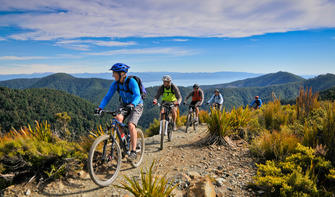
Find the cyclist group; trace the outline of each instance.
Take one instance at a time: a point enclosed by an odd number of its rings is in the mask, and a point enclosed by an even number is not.
[[[122,123],[128,117],[128,127],[130,134],[131,141],[130,139],[132,149],[128,157],[128,160],[135,160],[137,156],[136,154],[137,134],[136,128],[139,120],[143,112],[143,98],[145,91],[138,77],[132,76],[128,76],[127,74],[130,67],[122,63],[117,63],[112,66],[113,76],[115,80],[111,85],[109,90],[99,106],[95,111],[96,114],[100,114],[113,96],[115,92],[119,92],[121,104],[118,109],[118,113],[115,118],[118,121]],[[172,79],[170,76],[166,75],[162,77],[163,83],[158,89],[157,93],[154,98],[153,104],[158,104],[159,97],[162,97],[162,105],[165,103],[170,103],[174,105],[171,110],[173,122],[173,130],[177,129],[176,123],[177,113],[177,109],[183,100],[179,89],[176,85],[172,83]],[[203,104],[204,98],[204,94],[198,84],[194,84],[192,93],[190,92],[183,103],[186,104],[186,101],[192,96],[192,100],[190,106],[194,107],[196,112],[196,120],[198,120],[199,114],[199,107]],[[221,111],[224,100],[222,95],[217,88],[212,96],[208,101],[207,104]],[[262,102],[257,95],[254,101],[249,105],[257,109],[262,106]],[[164,114],[164,108],[161,106],[161,114]],[[122,133],[121,127],[120,129]]]

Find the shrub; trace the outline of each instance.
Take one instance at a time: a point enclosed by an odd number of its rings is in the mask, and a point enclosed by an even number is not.
[[[284,159],[287,156],[293,152],[297,145],[300,141],[298,137],[292,133],[292,132],[289,128],[285,127],[283,127],[281,132],[273,131],[272,133],[267,130],[264,130],[262,134],[254,139],[250,147],[251,152],[256,156],[262,159],[269,160],[273,159],[280,160]]]
[[[87,154],[78,143],[65,141],[55,137],[52,133],[50,129],[51,126],[45,122],[40,125],[37,121],[35,127],[29,126],[18,131],[13,130],[5,136],[0,139],[0,161],[1,165],[0,170],[0,174],[9,174],[14,173],[16,177],[25,175],[25,177],[29,178],[29,176],[43,177],[56,178],[71,172],[78,167],[81,167],[80,163],[86,159]],[[54,170],[56,169],[62,169],[60,170]]]
[[[200,123],[204,123],[208,121],[206,120],[210,117],[209,116],[208,112],[204,110],[200,110],[199,113],[199,119]]]
[[[141,185],[139,182],[135,177],[129,178],[131,177],[125,176],[126,181],[122,182],[121,185],[115,185],[119,188],[126,190],[130,192],[135,196],[140,197],[169,197],[177,185],[173,186],[171,185],[166,177],[166,175],[160,177],[160,176],[154,174],[153,170],[154,162],[153,162],[148,170],[145,170],[148,172],[144,172],[142,168],[140,177]]]
[[[154,119],[152,124],[151,122],[148,128],[148,129],[145,130],[145,135],[149,137],[155,135],[159,134],[160,125],[160,121],[158,119]]]
[[[312,89],[312,88],[304,90],[303,88],[300,88],[299,95],[296,99],[296,105],[297,115],[297,119],[302,120],[309,116],[313,109],[320,107],[320,103],[318,101],[319,94],[317,93],[313,94]]]
[[[304,146],[300,144],[298,144],[293,154],[285,158],[283,162],[268,161],[264,164],[257,164],[258,169],[257,174],[252,185],[256,186],[265,190],[268,196],[324,196],[331,195],[330,193],[324,190],[322,182],[319,180],[323,180],[325,175],[328,177],[332,177],[333,170],[331,170],[331,165],[329,161],[326,161],[324,157],[315,155],[315,150]],[[316,186],[319,182],[319,188]]]

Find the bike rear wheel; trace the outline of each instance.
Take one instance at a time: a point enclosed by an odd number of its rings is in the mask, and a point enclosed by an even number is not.
[[[191,115],[190,112],[187,116],[186,126],[185,133],[189,132],[188,131],[188,129],[191,123]]]
[[[95,140],[92,145],[89,153],[88,160],[88,169],[91,179],[98,185],[104,187],[110,185],[116,179],[121,167],[121,157],[122,159],[121,150],[119,144],[115,141],[110,140],[110,135],[102,135]]]
[[[195,119],[196,115],[194,111],[193,116],[193,127],[194,131],[195,131],[197,127],[199,122],[197,122],[199,121]]]
[[[131,162],[131,165],[136,168],[137,167],[142,163],[144,155],[145,150],[145,146],[144,135],[141,129],[137,128],[137,143],[136,147],[137,159]],[[132,150],[132,146],[130,146],[131,149],[129,150]],[[131,141],[130,144],[132,144]]]

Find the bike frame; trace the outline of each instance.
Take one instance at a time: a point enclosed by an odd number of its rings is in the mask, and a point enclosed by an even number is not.
[[[127,125],[123,123],[118,121],[115,117],[117,113],[115,112],[107,111],[103,111],[103,112],[108,114],[112,114],[113,118],[112,117],[112,122],[110,126],[107,126],[107,130],[111,140],[112,141],[111,154],[113,157],[113,150],[114,144],[116,140],[116,135],[117,135],[119,139],[119,143],[121,146],[122,150],[126,153],[127,153],[127,145],[122,141],[121,134],[119,127],[123,129],[123,132],[126,136],[129,135],[128,127]],[[103,152],[103,158],[106,158],[106,152],[105,154],[107,142],[107,140],[104,145]],[[114,131],[114,133],[111,132]]]

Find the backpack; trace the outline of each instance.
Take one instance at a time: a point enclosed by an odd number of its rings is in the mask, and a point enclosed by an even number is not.
[[[135,81],[136,81],[138,85],[140,90],[140,94],[142,99],[145,99],[147,94],[145,87],[144,87],[141,79],[137,76],[129,76],[125,82],[125,84],[127,88],[128,89],[124,92],[128,92],[132,94],[133,94],[132,90],[129,87],[129,83],[131,78],[135,79]],[[119,84],[117,85],[117,89],[118,93],[120,91]]]

